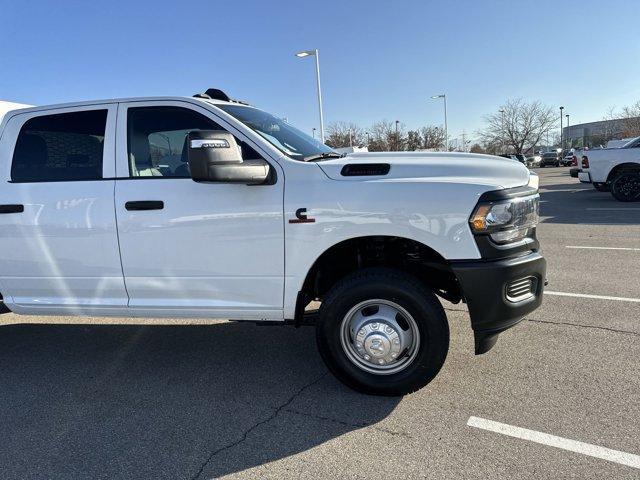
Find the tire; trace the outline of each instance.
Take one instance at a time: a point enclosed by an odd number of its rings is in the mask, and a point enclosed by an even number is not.
[[[439,372],[445,361],[449,346],[449,328],[444,309],[434,294],[415,278],[402,272],[389,269],[367,269],[350,275],[336,284],[322,302],[316,327],[316,339],[320,354],[328,368],[341,382],[359,392],[376,395],[397,396],[411,393],[427,385]],[[383,366],[375,363],[387,361]]]
[[[596,191],[601,192],[609,192],[610,190],[610,186],[606,183],[594,183],[593,186]]]
[[[612,181],[611,186],[611,193],[615,199],[621,202],[629,202],[640,201],[640,172],[627,172],[621,174]]]

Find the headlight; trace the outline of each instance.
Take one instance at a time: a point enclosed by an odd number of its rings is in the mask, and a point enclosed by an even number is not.
[[[530,196],[516,197],[502,201],[494,202],[480,203],[470,218],[470,224],[473,232],[479,234],[488,234],[493,241],[500,244],[515,242],[528,236],[539,221],[539,195],[535,194]]]

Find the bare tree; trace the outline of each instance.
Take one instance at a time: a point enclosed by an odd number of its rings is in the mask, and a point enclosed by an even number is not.
[[[428,149],[441,150],[445,144],[445,135],[443,129],[433,126],[427,126],[416,130],[409,131],[407,134],[406,149],[411,151]]]
[[[383,120],[373,124],[369,130],[370,134],[369,151],[397,151],[405,150],[407,138],[406,137],[404,124],[400,123],[398,126],[398,133],[396,137],[396,127],[395,123],[387,120]]]
[[[623,137],[627,138],[640,136],[640,100],[634,104],[630,106],[623,107],[619,118],[621,118],[621,128]]]
[[[421,135],[419,130],[411,130],[407,132],[406,146],[408,151],[414,151],[422,149],[422,145],[423,143]]]
[[[423,139],[423,149],[437,149],[439,150],[445,147],[446,142],[446,138],[444,129],[438,127],[432,126],[423,127],[420,131]]]
[[[555,110],[537,101],[528,103],[520,99],[510,99],[497,112],[487,115],[485,119],[487,125],[479,134],[484,144],[493,146],[500,145],[504,149],[508,149],[518,154],[538,144],[544,135],[553,128],[558,120]]]
[[[603,133],[596,135],[591,135],[589,140],[592,145],[600,145],[604,146],[610,140],[635,137],[640,136],[640,100],[632,105],[626,106],[619,110],[614,107],[609,107],[602,120],[607,121],[604,125]]]
[[[422,127],[415,130],[406,131],[404,123],[398,123],[397,132],[395,121],[382,120],[375,123],[366,131],[354,123],[350,122],[333,122],[327,128],[326,144],[334,148],[367,145],[370,151],[411,151],[428,149],[439,150],[443,149],[445,144],[445,134],[443,129],[435,126]]]
[[[481,154],[487,153],[485,149],[478,143],[474,143],[470,148],[470,153],[474,153]]]
[[[365,137],[365,133],[363,129],[354,123],[350,122],[333,122],[326,129],[327,134],[326,143],[329,147],[338,148],[353,146],[361,146],[366,144]]]

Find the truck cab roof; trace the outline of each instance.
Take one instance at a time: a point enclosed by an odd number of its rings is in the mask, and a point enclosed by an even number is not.
[[[30,105],[5,101],[0,101],[0,124],[4,116],[10,111],[33,107]]]
[[[50,104],[36,106],[9,102],[0,102],[0,115],[14,110],[29,111],[38,111],[51,109],[68,108],[87,106],[110,103],[124,103],[135,102],[158,101],[187,101],[191,103],[200,104],[204,102],[214,104],[237,104],[238,102],[209,99],[186,96],[151,96],[147,97],[128,97],[122,98],[100,99]]]

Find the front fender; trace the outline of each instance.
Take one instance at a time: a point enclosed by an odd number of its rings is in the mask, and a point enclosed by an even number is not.
[[[355,238],[373,236],[389,236],[406,238],[425,245],[446,259],[478,259],[480,255],[472,233],[468,225],[468,219],[482,193],[495,188],[480,185],[431,182],[387,182],[381,181],[339,182],[324,178],[323,182],[307,183],[308,188],[285,188],[285,318],[293,318],[297,296],[309,271],[317,259],[326,251],[338,243]],[[301,208],[306,209],[307,222],[297,222],[296,211]]]

